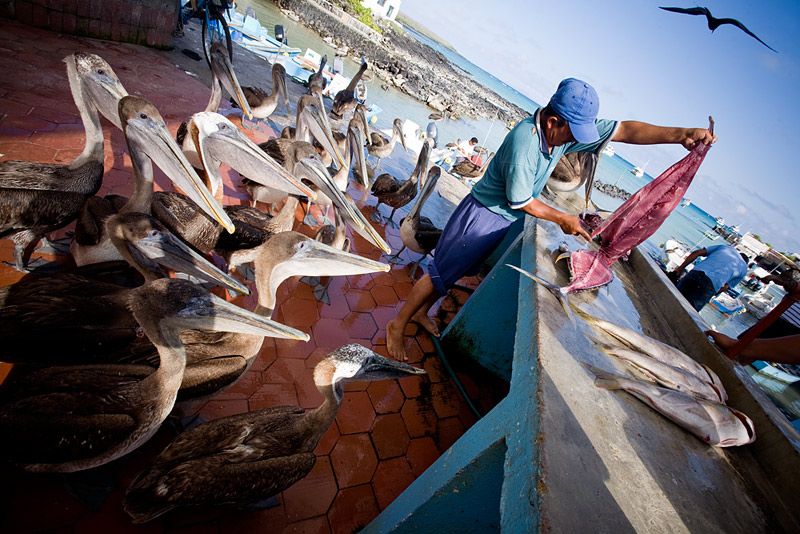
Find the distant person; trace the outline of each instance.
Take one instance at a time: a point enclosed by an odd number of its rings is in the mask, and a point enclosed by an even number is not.
[[[673,281],[677,281],[677,288],[695,309],[699,311],[716,295],[736,286],[746,275],[749,258],[744,254],[740,254],[734,247],[724,244],[698,249],[689,254],[681,265],[676,268],[669,276]],[[700,257],[707,258],[697,265],[689,272],[680,278],[686,267]]]
[[[473,155],[475,147],[478,143],[478,139],[475,137],[470,138],[472,139],[466,140],[458,140],[456,144],[456,149],[460,158],[456,160],[456,164],[464,159],[469,159]]]
[[[557,223],[564,233],[591,239],[577,216],[560,211],[537,199],[558,161],[567,153],[594,151],[608,140],[634,144],[675,143],[690,149],[697,143],[709,144],[715,141],[713,134],[706,128],[661,127],[637,121],[598,120],[599,98],[593,86],[571,77],[562,81],[549,103],[510,131],[480,180],[462,200],[446,224],[427,274],[417,281],[397,316],[387,323],[387,350],[393,358],[406,359],[403,337],[407,322],[414,320],[434,336],[438,336],[437,326],[427,314],[431,306],[463,276],[476,274],[483,263],[502,241],[513,222],[527,214]]]
[[[779,317],[760,334],[758,338],[774,338],[800,334],[800,302],[795,302]],[[759,279],[761,282],[766,283],[772,282],[781,286],[788,293],[794,292],[800,282],[800,271],[792,268],[785,271],[779,275],[775,275],[771,274]],[[746,331],[739,335],[743,336]]]

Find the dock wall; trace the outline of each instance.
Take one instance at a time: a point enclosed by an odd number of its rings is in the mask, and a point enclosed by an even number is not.
[[[174,1],[156,0],[0,0],[0,16],[15,18],[23,23],[57,32],[144,45],[163,49],[172,47],[172,32],[176,26],[178,14],[178,3]]]

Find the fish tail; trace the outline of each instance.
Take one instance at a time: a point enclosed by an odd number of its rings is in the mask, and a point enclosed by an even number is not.
[[[614,390],[623,389],[623,385],[620,383],[619,379],[623,377],[607,371],[595,367],[585,362],[581,362],[586,369],[595,376],[594,384],[597,387],[610,390]]]
[[[574,324],[575,320],[571,307],[568,294],[561,287],[538,276],[513,265],[509,264],[505,265],[519,272],[545,288],[553,294],[559,302],[570,321]]]

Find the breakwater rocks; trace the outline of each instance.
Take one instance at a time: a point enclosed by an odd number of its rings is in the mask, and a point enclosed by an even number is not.
[[[614,185],[605,183],[599,180],[595,180],[593,183],[593,187],[598,190],[607,195],[617,199],[627,200],[631,197],[631,193]]]
[[[380,37],[370,36],[356,27],[349,27],[343,23],[337,8],[326,3],[309,0],[282,0],[279,4],[285,8],[289,8],[300,16],[300,22],[325,38],[329,38],[337,48],[347,47],[351,56],[357,58],[366,57],[370,63],[370,70],[387,85],[392,85],[407,94],[425,103],[434,110],[447,113],[451,118],[470,117],[496,118],[508,124],[514,124],[529,115],[524,110],[474,81],[470,76],[454,66],[440,53],[410,37],[388,24]]]

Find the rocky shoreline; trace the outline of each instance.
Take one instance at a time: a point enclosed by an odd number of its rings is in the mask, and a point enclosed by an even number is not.
[[[475,118],[498,119],[511,126],[529,115],[526,111],[479,84],[455,66],[440,53],[410,37],[403,34],[388,25],[380,39],[369,38],[360,32],[348,27],[323,6],[311,0],[283,0],[276,3],[281,7],[290,9],[299,15],[301,23],[332,42],[335,46],[348,49],[351,56],[359,59],[362,55],[368,58],[371,69],[377,77],[407,94],[425,103],[434,110],[442,112],[455,119],[463,116]]]
[[[608,184],[596,179],[593,183],[594,188],[611,197],[623,200],[627,200],[631,197],[631,193],[627,191],[612,184]]]

